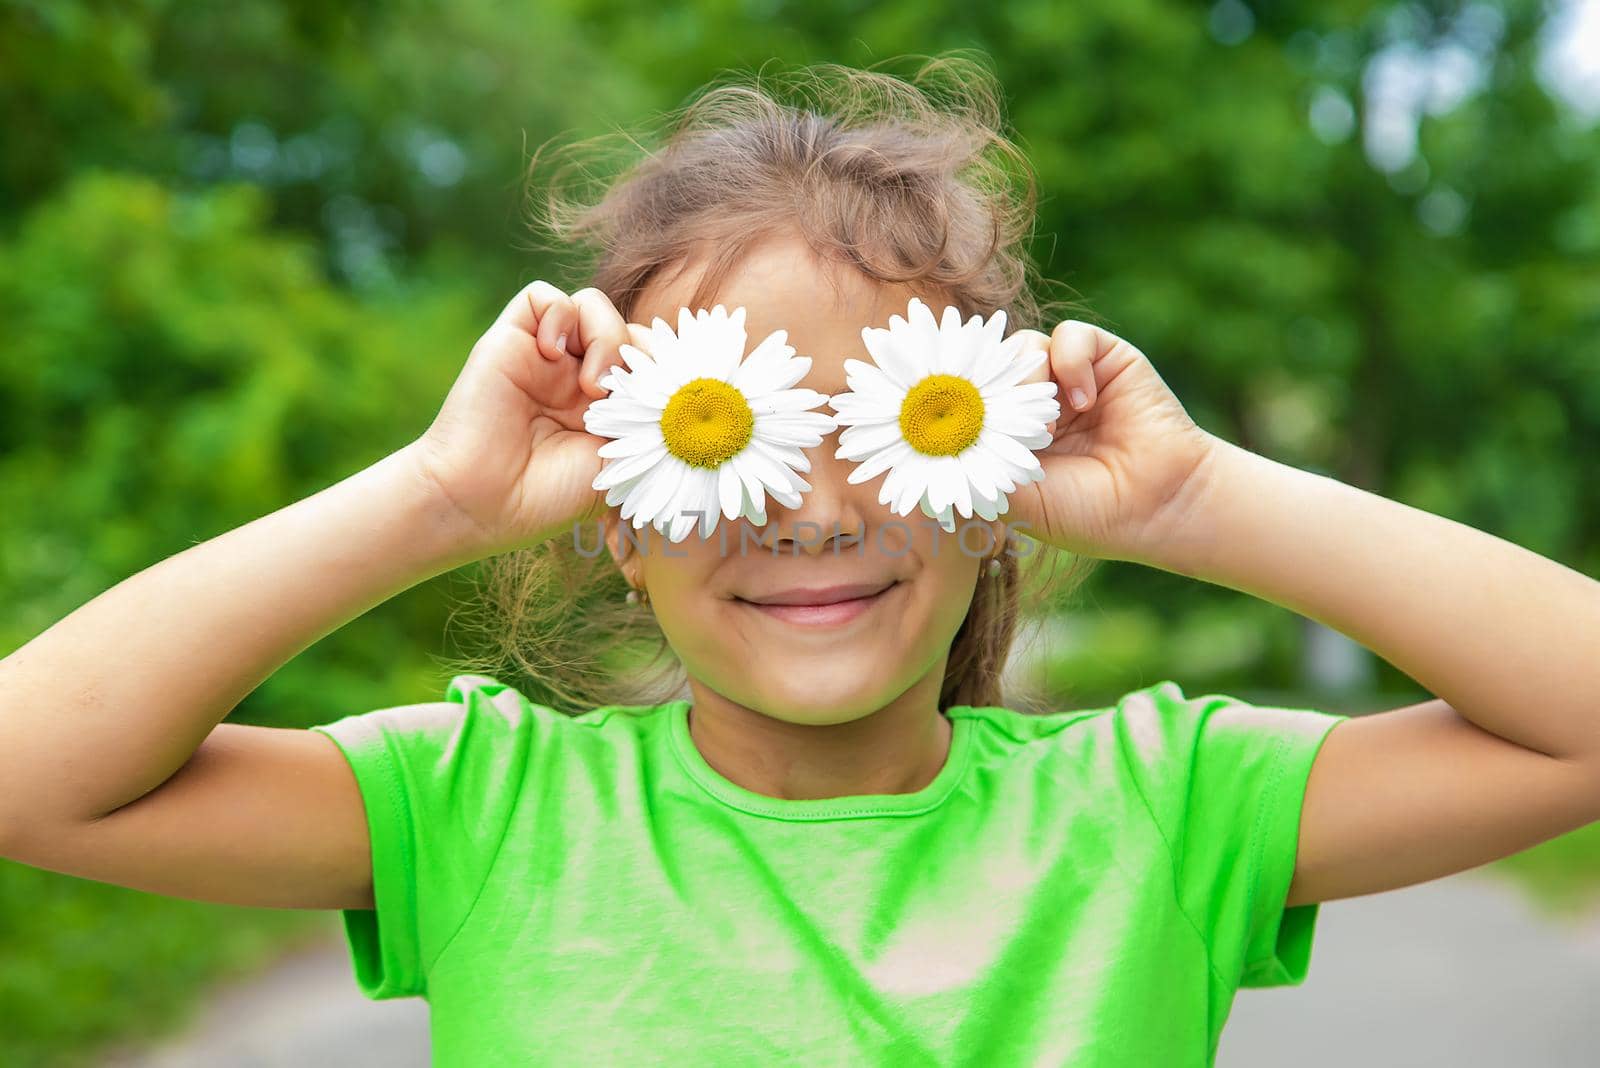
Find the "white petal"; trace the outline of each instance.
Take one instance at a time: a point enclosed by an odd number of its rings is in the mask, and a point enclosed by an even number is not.
[[[1038,422],[1041,426],[1060,416],[1060,405],[1056,399],[1041,397],[1013,399],[1008,395],[1003,395],[985,402],[985,409],[1006,411],[1021,417]]]
[[[714,532],[721,518],[719,495],[720,474],[723,467],[713,469],[697,469],[697,479],[691,481],[693,495],[685,511],[692,509],[700,513],[698,521],[693,515],[686,516],[685,521],[693,531],[698,523],[698,532],[701,539],[709,538]]]
[[[669,452],[657,466],[653,468],[650,476],[643,485],[638,505],[638,514],[647,522],[659,519],[669,512],[672,503],[689,474],[689,466]]]
[[[893,510],[900,515],[909,515],[927,491],[932,472],[926,457],[919,457],[920,462],[907,465],[903,468],[906,473],[902,482],[897,488],[893,503]],[[889,479],[885,479],[885,488],[889,485]]]
[[[935,513],[943,513],[960,497],[961,491],[959,487],[964,486],[966,480],[965,471],[959,460],[953,456],[940,456],[930,466],[930,474],[927,494]]]
[[[916,351],[915,346],[905,344],[906,336],[902,329],[896,330],[893,317],[889,329],[867,327],[862,329],[863,342],[876,366],[888,382],[902,390],[907,389],[927,372],[913,355]],[[846,361],[847,376],[852,361]]]
[[[617,401],[648,405],[658,409],[664,406],[670,394],[672,385],[671,377],[660,365],[652,364],[633,372],[614,367],[609,371],[612,394],[595,403]]]
[[[810,448],[820,444],[823,438],[833,430],[832,421],[825,416],[820,420],[780,414],[770,415],[757,415],[753,433],[762,440],[772,443]]]
[[[665,406],[646,402],[624,393],[617,393],[606,397],[593,400],[585,410],[585,422],[596,418],[614,422],[657,422],[660,418]]]
[[[680,483],[674,496],[659,517],[660,528],[666,531],[670,540],[674,542],[682,541],[703,521],[702,517],[707,514],[716,515],[717,509],[713,500],[708,509],[706,497],[708,479],[714,488],[715,470],[686,465],[688,473]]]
[[[591,401],[584,411],[583,418],[585,429],[594,434],[609,437],[621,437],[651,424],[659,423],[663,408],[641,403],[622,395],[614,394],[610,396]]]
[[[907,457],[901,462],[891,466],[879,490],[879,503],[893,507],[894,502],[898,499],[901,489],[911,475],[912,467],[923,459],[920,455],[914,454]]]
[[[947,458],[942,457],[932,465],[925,496],[928,505],[935,515],[948,506],[954,495],[953,480],[947,477],[942,461]]]
[[[1005,396],[1008,401],[1017,402],[1035,399],[1055,398],[1057,389],[1054,381],[1026,383],[1010,387]]]
[[[928,458],[917,451],[901,463],[893,466],[878,490],[878,503],[889,505],[894,515],[908,515],[928,487]]]
[[[841,431],[836,459],[859,460],[864,458],[870,453],[886,448],[896,442],[903,440],[899,423],[895,421],[852,426]]]
[[[726,381],[732,377],[744,355],[747,334],[743,328],[744,307],[737,308],[731,316],[723,305],[717,304],[709,311],[702,310],[697,317],[698,334],[695,340],[696,362],[700,374]]]
[[[952,503],[962,517],[970,517],[972,513],[972,484],[965,464],[957,457],[952,457],[960,471],[953,479],[954,496]]]
[[[979,432],[979,440],[998,457],[1026,472],[1038,468],[1038,458],[1034,453],[1003,433],[996,433],[987,436]]]
[[[669,454],[663,445],[641,453],[636,454],[607,463],[595,478],[591,488],[597,489],[605,489],[640,476],[664,459]]]
[[[910,386],[925,375],[919,371],[910,375],[904,385],[895,381],[880,367],[854,359],[846,359],[843,364],[846,375],[847,384],[853,394],[865,399],[879,400],[898,408]]]
[[[1007,312],[1003,309],[997,309],[983,325],[982,332],[982,341],[987,346],[1000,344],[1004,336],[1004,329],[1007,319]]]
[[[791,485],[784,487],[768,485],[767,490],[768,494],[787,508],[793,509],[800,507],[802,500],[802,494],[811,490],[811,485],[798,475],[789,472]]]
[[[913,455],[913,450],[903,442],[896,442],[890,446],[866,458],[856,465],[847,477],[847,482],[853,484],[864,482]]]
[[[606,493],[606,505],[612,507],[625,503],[629,492],[634,488],[635,483],[626,483],[610,488]],[[602,488],[596,485],[596,489]]]
[[[786,330],[777,330],[767,336],[745,359],[734,372],[729,381],[749,397],[790,387],[810,369],[810,358],[794,358],[795,349],[786,342]]]
[[[723,330],[727,352],[727,359],[719,376],[725,381],[730,378],[745,355],[747,340],[747,334],[745,326],[746,310],[743,306],[738,306],[728,315]]]
[[[651,356],[663,370],[666,365],[677,362],[678,352],[678,339],[671,326],[663,318],[657,317],[652,321],[650,347]]]
[[[959,310],[953,305],[946,305],[939,319],[933,368],[936,373],[959,374],[964,354],[964,339],[961,335],[961,320]]]
[[[644,351],[630,343],[622,343],[619,347],[619,353],[629,371],[633,373],[638,373],[647,368],[653,370],[657,367],[656,360]]]
[[[809,411],[790,411],[786,412],[764,413],[756,415],[756,426],[782,427],[794,432],[802,430],[820,436],[831,434],[838,427],[835,420],[829,413]]]
[[[746,503],[745,515],[757,524],[764,524],[766,520],[765,513],[766,492],[756,467],[748,462],[747,453],[742,453],[728,463],[738,476]]]
[[[984,430],[1017,438],[1036,436],[1046,429],[1048,421],[1028,416],[1007,405],[995,405],[986,408],[984,419]]]
[[[973,499],[995,496],[999,491],[999,485],[1005,474],[1001,464],[988,449],[980,445],[966,449],[958,458],[962,465]]]
[[[791,470],[804,472],[811,470],[811,462],[802,450],[796,447],[773,443],[765,442],[758,438],[752,438],[749,448],[760,452],[784,467],[786,472],[792,476]]]
[[[615,458],[635,455],[639,453],[649,451],[663,445],[664,441],[658,424],[649,424],[641,430],[602,443],[597,449],[597,454],[603,458]]]
[[[608,493],[608,498],[615,493],[622,492],[620,515],[624,519],[631,519],[633,525],[637,530],[652,518],[640,513],[640,506],[645,497],[656,485],[658,481],[670,477],[658,468],[652,468],[648,473],[633,482],[623,486],[615,487]]]
[[[1041,448],[1050,443],[1049,421],[1053,416],[1047,418],[1037,406],[1017,406],[1005,404],[998,404],[985,411],[984,429],[1006,434],[1031,449]]]
[[[741,514],[743,507],[743,496],[739,475],[730,462],[722,465],[717,472],[717,481],[720,507],[723,515],[730,520],[737,519]]]
[[[1048,359],[1048,349],[1032,348],[1021,355],[1008,358],[990,358],[984,361],[979,374],[974,375],[974,381],[981,393],[986,399],[997,390],[1010,388],[1018,384]]]
[[[739,458],[747,470],[753,473],[762,485],[770,490],[774,488],[781,488],[786,490],[791,486],[790,473],[784,465],[759,447],[757,442],[753,442],[740,454]]]
[[[980,433],[978,444],[983,448],[990,451],[993,455],[1019,472],[1030,472],[1040,468],[1040,463],[1036,455],[1015,440],[1005,434],[992,432],[987,429]]]
[[[809,389],[785,389],[747,397],[753,412],[796,412],[811,409],[828,401],[828,395]]]

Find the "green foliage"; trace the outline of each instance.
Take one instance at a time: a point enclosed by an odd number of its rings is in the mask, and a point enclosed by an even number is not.
[[[0,467],[12,518],[0,532],[8,612],[0,624],[0,646],[16,647],[79,603],[148,565],[318,490],[403,445],[425,428],[468,351],[484,313],[482,295],[433,277],[355,298],[327,282],[307,241],[268,229],[266,199],[257,187],[231,184],[180,195],[146,178],[83,172],[28,216],[14,241],[0,247],[0,315],[11,337],[0,371],[0,394],[7,412]],[[402,700],[438,697],[426,657],[395,657],[394,649],[435,645],[443,617],[438,590],[426,589],[401,597],[293,661],[243,705],[242,718],[297,722]]]
[[[1600,887],[1600,823],[1593,823],[1582,829],[1557,837],[1495,862],[1489,869],[1513,879],[1531,891],[1536,906],[1549,915],[1565,920],[1592,914]]]
[[[335,916],[304,911],[245,909],[169,898],[56,874],[0,860],[0,1014],[0,1061],[10,1068],[56,1068],[95,1063],[88,1051],[111,1040],[127,1042],[154,1038],[184,1024],[192,1009],[194,992],[214,982],[251,973],[300,938],[325,936],[338,924]]]
[[[563,252],[535,253],[519,217],[522,163],[544,141],[642,121],[726,70],[827,60],[866,66],[900,54],[972,48],[1006,86],[1009,117],[1041,180],[1036,254],[1105,324],[1144,349],[1202,426],[1250,448],[1484,528],[1591,574],[1600,572],[1600,302],[1600,130],[1564,111],[1535,74],[1542,3],[1298,3],[1197,5],[1168,0],[954,4],[717,0],[670,6],[554,0],[528,7],[477,0],[424,4],[14,0],[0,7],[0,457],[0,651],[9,651],[128,574],[347,477],[424,429],[475,338],[517,286],[535,276],[578,285]],[[54,1062],[123,1028],[172,1022],[185,993],[253,946],[279,915],[167,901],[12,865],[0,867],[0,1063]],[[1044,680],[1065,701],[1097,705],[1137,685],[1174,677],[1191,693],[1293,694],[1299,682],[1300,621],[1279,608],[1145,568],[1097,568],[1081,603],[1068,604]],[[445,591],[433,582],[399,596],[296,657],[233,713],[240,720],[302,725],[400,701],[437,699]],[[1378,103],[1370,77],[1386,55],[1463,47],[1479,64],[1481,83],[1420,121],[1416,153],[1384,170],[1369,161],[1362,133]],[[1558,839],[1511,865],[1540,882],[1590,886],[1599,852],[1591,834]],[[1395,693],[1410,682],[1384,665],[1379,685]]]

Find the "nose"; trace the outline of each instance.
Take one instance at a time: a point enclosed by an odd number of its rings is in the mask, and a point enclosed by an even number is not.
[[[866,518],[861,495],[875,493],[866,486],[850,484],[846,479],[855,465],[851,461],[835,459],[839,431],[835,430],[818,445],[804,451],[812,467],[802,475],[813,489],[801,494],[799,507],[789,508],[769,498],[767,516],[769,528],[763,538],[777,552],[817,555],[827,552],[843,553],[853,548],[860,552],[866,532]]]

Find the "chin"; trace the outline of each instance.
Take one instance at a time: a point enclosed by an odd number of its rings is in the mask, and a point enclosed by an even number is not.
[[[840,665],[810,661],[784,673],[783,677],[798,680],[801,685],[777,690],[759,686],[755,688],[757,696],[750,706],[766,715],[794,723],[829,725],[853,721],[875,713],[893,698],[882,691],[882,671],[854,674]]]

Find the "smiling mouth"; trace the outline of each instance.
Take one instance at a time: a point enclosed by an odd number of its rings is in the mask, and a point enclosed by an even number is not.
[[[757,598],[734,598],[740,603],[772,619],[800,626],[836,626],[855,620],[884,600],[888,593],[900,585],[897,580],[886,583],[858,584],[816,588],[800,588],[782,591]]]

